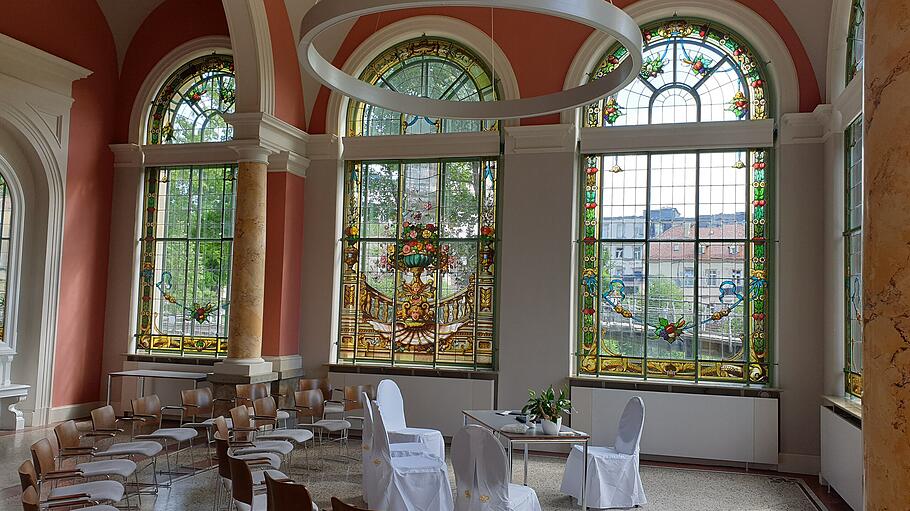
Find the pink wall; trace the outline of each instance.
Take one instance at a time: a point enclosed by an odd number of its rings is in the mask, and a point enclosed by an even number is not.
[[[592,33],[592,29],[586,26],[546,16],[513,11],[495,10],[493,18],[494,38],[511,63],[517,79],[522,97],[532,97],[562,90],[566,74],[575,56],[583,43]],[[491,31],[490,10],[477,8],[441,8],[404,10],[363,17],[358,20],[339,49],[333,62],[338,67],[342,66],[358,46],[379,29],[400,20],[419,15],[433,14],[454,17],[472,24],[489,35]],[[804,112],[812,111],[820,102],[819,88],[808,56],[795,30],[773,0],[737,0],[758,13],[775,28],[790,51],[796,67],[799,80],[799,109]],[[318,94],[309,125],[309,133],[325,133],[329,90],[323,86]],[[522,125],[559,123],[559,114],[521,120]],[[636,0],[615,0],[615,5],[625,8]]]
[[[287,172],[274,172],[268,174],[267,231],[265,301],[263,333],[263,355],[270,356],[290,355],[299,353],[299,333],[301,306],[300,286],[302,277],[304,196],[305,179]]]
[[[32,0],[28,2],[5,2],[0,20],[0,32],[91,70],[93,75],[74,83],[65,198],[66,204],[59,308],[52,405],[57,406],[98,400],[100,391],[100,369],[104,327],[112,181],[112,156],[107,146],[111,139],[117,92],[117,63],[113,39],[102,12],[94,0]]]
[[[134,35],[125,56],[118,87],[116,122],[113,143],[128,143],[131,113],[136,96],[144,81],[154,67],[166,55],[177,47],[189,41],[205,36],[221,35],[228,36],[229,32],[221,0],[167,0],[150,13]],[[188,15],[188,13],[201,13],[198,15]]]
[[[269,26],[274,64],[275,84],[275,116],[288,123],[305,130],[306,126],[302,83],[294,38],[284,0],[264,0]]]

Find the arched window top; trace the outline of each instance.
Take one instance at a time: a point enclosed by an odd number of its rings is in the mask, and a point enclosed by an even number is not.
[[[865,12],[864,8],[865,0],[853,0],[852,4],[847,44],[847,64],[846,68],[847,72],[846,83],[849,84],[852,80],[863,67],[864,55],[865,21]]]
[[[10,274],[14,270],[10,268],[11,258],[11,250],[13,227],[13,202],[6,179],[0,174],[0,342],[10,342],[6,334],[7,308]]]
[[[643,68],[637,79],[624,89],[586,108],[585,125],[589,127],[762,119],[770,117],[768,84],[763,66],[753,49],[740,37],[725,27],[704,20],[675,18],[645,25],[642,30],[645,43]],[[608,50],[591,72],[590,79],[595,80],[614,70],[628,55],[626,48],[617,44]]]
[[[207,142],[221,142],[232,139],[232,128],[224,120],[223,115],[235,112],[235,84],[233,59],[231,55],[211,54],[194,59],[183,65],[167,79],[153,100],[148,121],[147,144],[177,144]]]
[[[454,101],[490,101],[499,98],[491,74],[486,64],[475,52],[453,41],[444,38],[424,36],[406,41],[389,48],[373,60],[360,75],[360,79],[375,86],[416,96]],[[432,119],[427,117],[394,112],[358,101],[351,101],[348,110],[348,136],[368,136],[437,133],[470,132],[497,129],[496,121]]]

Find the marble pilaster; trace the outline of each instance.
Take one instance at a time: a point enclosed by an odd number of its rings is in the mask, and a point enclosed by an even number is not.
[[[866,13],[864,184],[865,205],[863,263],[864,336],[863,369],[864,375],[863,422],[865,489],[865,509],[871,511],[910,509],[910,311],[910,208],[907,204],[910,192],[910,118],[907,114],[910,105],[910,50],[910,4],[905,0],[866,0]]]

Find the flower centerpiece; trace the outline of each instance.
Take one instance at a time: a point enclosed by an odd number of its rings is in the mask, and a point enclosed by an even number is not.
[[[522,409],[522,413],[540,420],[545,434],[550,435],[554,435],[558,434],[561,428],[563,413],[571,413],[572,409],[572,404],[568,397],[568,387],[564,386],[557,395],[552,385],[550,387],[542,391],[538,394],[533,390],[529,390],[529,398],[527,403]]]
[[[400,244],[399,259],[403,266],[410,268],[426,268],[436,263],[439,252],[439,239],[438,228],[433,224],[413,224],[405,221],[402,225],[402,234]]]

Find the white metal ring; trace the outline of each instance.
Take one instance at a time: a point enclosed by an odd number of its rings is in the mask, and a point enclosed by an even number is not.
[[[641,31],[635,21],[622,10],[603,0],[324,0],[314,5],[303,18],[298,53],[304,69],[323,84],[349,97],[394,111],[436,118],[461,119],[508,119],[540,116],[588,105],[621,89],[630,83],[640,71],[643,61]],[[629,50],[629,57],[615,70],[599,79],[577,87],[551,94],[521,99],[493,101],[445,101],[403,94],[374,86],[349,75],[328,62],[315,48],[314,41],[325,29],[341,22],[367,15],[403,9],[452,6],[484,7],[531,12],[553,16],[583,24],[610,34]]]

